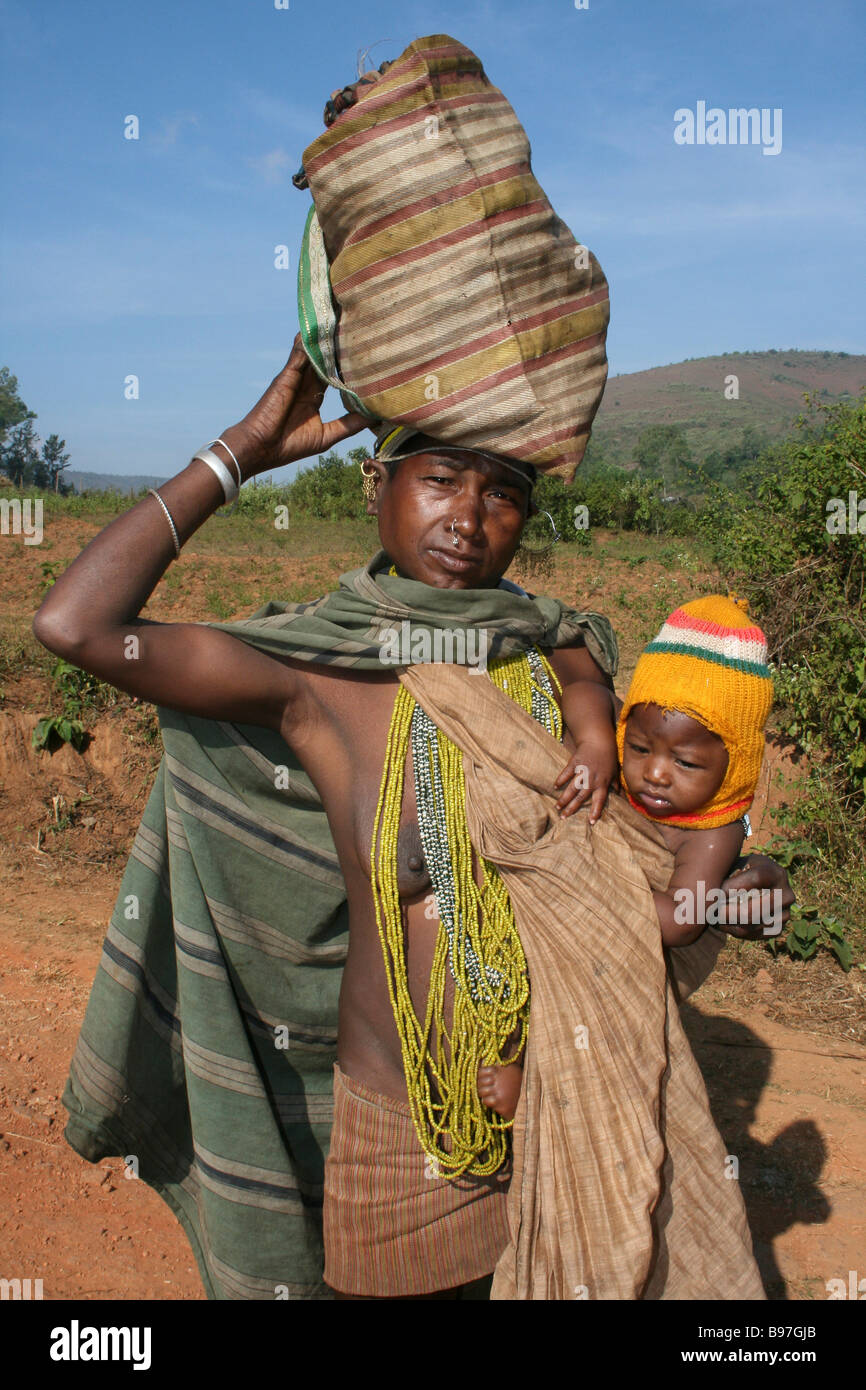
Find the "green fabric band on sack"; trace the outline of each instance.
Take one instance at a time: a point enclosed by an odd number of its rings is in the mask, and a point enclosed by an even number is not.
[[[315,208],[311,207],[306,221],[299,258],[298,279],[298,321],[303,345],[308,358],[321,379],[339,391],[346,410],[358,412],[372,421],[379,419],[365,408],[357,396],[348,389],[340,377],[337,362],[337,336],[338,314],[331,292],[329,268],[322,235]]]

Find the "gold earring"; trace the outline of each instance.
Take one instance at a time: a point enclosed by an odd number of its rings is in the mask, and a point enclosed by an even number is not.
[[[375,499],[378,476],[377,470],[373,467],[368,472],[365,468],[365,462],[369,462],[369,459],[361,462],[360,467],[362,475],[362,485],[364,497],[367,502],[371,502]]]

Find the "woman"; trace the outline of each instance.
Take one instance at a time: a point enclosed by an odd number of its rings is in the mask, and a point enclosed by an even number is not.
[[[381,1214],[368,1219],[352,1205],[352,1166],[358,1156],[341,1149],[367,1120],[369,1144],[390,1147],[397,1186],[411,1151],[424,1160],[412,1134],[402,1040],[395,1019],[371,884],[371,847],[385,755],[399,685],[393,668],[353,670],[266,654],[209,624],[154,624],[136,616],[180,547],[225,499],[217,470],[195,458],[181,473],[103,530],[56,582],[33,621],[34,634],[47,648],[123,690],[161,706],[210,720],[237,721],[270,729],[290,746],[322,799],[344,879],[351,927],[339,1005],[335,1138],[325,1204],[326,1280],[341,1296],[364,1297],[459,1296],[491,1271],[506,1240],[503,1200],[507,1173],[447,1181],[425,1167],[415,1174],[420,1216],[400,1210],[381,1269],[364,1269],[374,1257],[350,1239],[350,1225],[374,1240],[389,1199],[372,1192]],[[381,543],[399,574],[438,591],[495,590],[513,558],[531,505],[531,479],[520,465],[468,450],[446,448],[373,463],[375,493],[368,506],[378,517]],[[320,452],[366,427],[358,414],[323,424],[318,413],[324,393],[297,340],[287,364],[252,410],[213,446],[229,470],[236,460],[243,480]],[[423,851],[411,780],[407,779],[396,845],[396,879],[408,953],[408,989],[416,1017],[424,1017],[439,922],[430,905],[431,883]],[[578,633],[552,640],[547,656],[563,691],[579,682],[612,687]],[[737,881],[737,888],[788,886],[772,861],[760,861]],[[445,975],[445,1012],[451,1016],[455,986]],[[567,807],[573,809],[593,793],[589,787]]]

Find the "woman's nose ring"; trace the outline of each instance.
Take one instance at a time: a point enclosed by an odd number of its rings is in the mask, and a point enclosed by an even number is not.
[[[459,545],[459,538],[456,533],[457,518],[455,517],[452,522],[450,529],[452,537],[452,543],[455,547]]]

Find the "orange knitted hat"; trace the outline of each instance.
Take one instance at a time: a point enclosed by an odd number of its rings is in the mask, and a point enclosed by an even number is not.
[[[616,728],[619,757],[622,765],[626,721],[633,706],[647,702],[688,715],[722,738],[728,753],[728,766],[721,786],[707,805],[693,813],[653,819],[660,823],[700,829],[732,823],[742,816],[752,802],[762,763],[765,743],[764,728],[772,703],[773,689],[765,636],[748,618],[746,602],[715,595],[690,602],[675,610],[639,658]],[[649,814],[629,796],[633,806],[644,814]],[[623,775],[624,791],[629,792]]]

